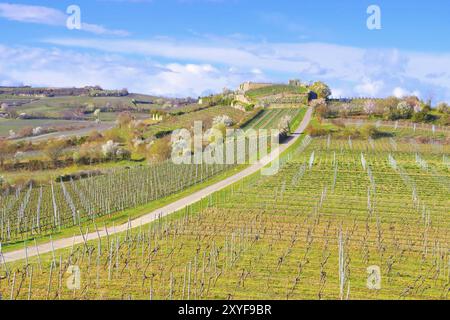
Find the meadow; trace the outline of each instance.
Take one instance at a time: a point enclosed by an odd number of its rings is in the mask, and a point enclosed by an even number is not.
[[[450,291],[450,220],[448,216],[450,204],[449,145],[432,143],[398,143],[392,138],[369,140],[336,139],[330,137],[312,138],[307,135],[281,156],[279,173],[272,176],[253,175],[182,210],[148,225],[99,239],[88,239],[81,245],[2,266],[0,273],[0,292],[4,298],[17,299],[448,299]],[[80,288],[76,290],[67,289],[66,282],[74,265],[79,267],[81,274]],[[370,290],[367,285],[373,274],[368,273],[374,267],[380,269],[380,288]]]

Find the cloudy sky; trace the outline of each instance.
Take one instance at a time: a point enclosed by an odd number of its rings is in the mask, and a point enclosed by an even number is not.
[[[106,88],[126,88],[134,92],[173,96],[196,96],[235,87],[245,80],[284,82],[291,78],[298,78],[305,81],[322,80],[330,84],[335,96],[399,96],[413,94],[435,101],[450,100],[450,23],[447,15],[450,11],[450,3],[446,0],[411,1],[401,0],[347,0],[343,1],[327,0],[92,0],[15,1],[5,2],[0,1],[0,85],[70,86],[100,85]],[[369,5],[377,5],[381,11],[381,30],[369,30],[367,25]],[[69,29],[66,23],[76,21],[68,11],[70,5],[77,5],[81,11],[80,29]]]

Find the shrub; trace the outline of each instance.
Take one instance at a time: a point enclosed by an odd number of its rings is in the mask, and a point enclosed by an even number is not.
[[[429,103],[422,103],[420,104],[421,108],[420,106],[421,109],[420,110],[424,112],[428,112],[428,113],[432,111],[432,109]]]
[[[128,150],[124,148],[119,148],[116,152],[116,159],[121,160],[130,160],[131,158],[131,152]]]
[[[406,119],[411,117],[413,112],[413,107],[405,101],[401,101],[397,106],[396,110],[400,118]]]
[[[375,113],[376,109],[376,105],[374,101],[372,100],[368,100],[364,102],[364,106],[363,108],[365,113],[369,115],[371,115]]]
[[[330,111],[329,107],[328,107],[325,99],[313,99],[315,100],[311,100],[309,104],[312,108],[314,108],[316,114],[319,118],[319,120],[323,119],[324,118],[328,118],[330,115]]]
[[[84,143],[79,149],[78,152],[73,153],[73,159],[76,163],[87,164],[91,164],[95,162],[98,162],[103,159],[102,153],[101,150],[101,145],[97,143],[93,142]]]
[[[352,108],[350,104],[346,103],[342,104],[340,109],[339,112],[340,116],[346,118],[350,113]]]
[[[116,141],[119,143],[125,143],[127,139],[126,136],[128,132],[128,130],[122,129],[118,127],[116,127],[104,132],[103,136],[106,141],[111,140]]]
[[[117,120],[117,122],[120,128],[121,128],[125,127],[129,125],[133,119],[133,117],[131,113],[129,112],[122,112],[118,115]]]
[[[15,147],[11,144],[4,140],[0,140],[0,167],[3,168],[5,161],[13,155],[15,151]]]
[[[371,124],[367,124],[363,126],[359,129],[361,136],[367,139],[368,138],[376,138],[380,136],[381,136],[382,133],[373,125]]]
[[[87,137],[86,141],[90,142],[99,141],[103,139],[103,135],[98,131],[96,130],[94,130],[90,132],[88,137]]]
[[[37,127],[32,130],[32,134],[33,136],[37,136],[43,134],[44,132],[43,128],[41,127]]]
[[[324,118],[328,118],[330,115],[330,111],[327,105],[325,104],[320,104],[315,108],[316,114],[319,118],[319,120],[323,119]]]
[[[255,107],[255,105],[253,104],[246,104],[244,107],[245,111],[248,112],[252,111]]]
[[[412,121],[417,122],[431,122],[435,120],[437,118],[431,114],[424,111],[423,111],[415,113],[412,117]]]
[[[228,127],[232,126],[234,122],[233,121],[228,115],[224,115],[220,116],[216,116],[213,120],[213,126],[219,125],[222,124],[227,127]]]
[[[306,133],[312,137],[325,136],[331,133],[331,130],[320,127],[316,127],[310,124],[306,129]]]
[[[108,140],[106,144],[102,145],[102,152],[105,158],[110,159],[114,159],[119,148],[119,144],[111,140]]]
[[[19,131],[18,136],[23,137],[29,137],[33,135],[33,127],[25,127],[23,128]]]
[[[450,113],[450,109],[447,103],[443,102],[442,102],[438,104],[437,109],[437,110],[439,113],[448,114]]]
[[[329,87],[324,83],[320,81],[316,81],[318,82],[314,82],[310,87],[310,90],[317,94],[317,97],[320,99],[329,99],[327,98],[331,95],[331,91]]]
[[[148,160],[151,162],[156,162],[163,161],[169,158],[171,154],[171,147],[169,143],[169,139],[165,138],[163,139],[159,139],[154,141],[150,146],[148,150]]]
[[[44,149],[44,152],[47,156],[55,165],[57,161],[58,161],[62,154],[66,145],[64,140],[51,140],[47,142],[47,144]]]
[[[440,125],[446,126],[450,125],[450,114],[445,114],[441,116],[438,122],[439,122]]]
[[[395,111],[400,101],[398,98],[392,96],[385,99],[383,99],[377,100],[377,104],[379,108],[383,111],[385,118],[390,118],[391,114],[395,113]]]
[[[322,98],[320,99],[314,99],[310,101],[309,105],[314,108],[319,108],[317,107],[323,106],[325,105],[326,107],[326,100]]]
[[[356,128],[352,127],[345,127],[345,128],[339,131],[338,134],[344,137],[358,138],[361,136],[361,132]]]

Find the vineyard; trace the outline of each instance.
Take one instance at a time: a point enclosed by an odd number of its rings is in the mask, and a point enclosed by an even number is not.
[[[272,176],[253,175],[173,215],[164,217],[149,225],[99,239],[87,239],[82,245],[0,266],[0,292],[3,297],[13,299],[447,299],[450,293],[450,222],[448,209],[450,205],[449,145],[439,144],[398,143],[392,138],[361,140],[322,138],[311,139],[308,135],[282,156],[280,173]],[[81,289],[71,290],[66,287],[69,266],[78,266],[81,273]],[[378,268],[380,272],[380,287],[372,290],[366,286],[371,275],[367,272]]]
[[[30,238],[39,235],[51,234],[64,228],[80,224],[88,220],[94,221],[97,217],[107,215],[146,204],[154,200],[160,199],[186,189],[232,167],[232,165],[175,165],[168,161],[162,164],[147,166],[139,166],[126,169],[112,170],[99,176],[86,177],[86,179],[54,182],[47,186],[42,186],[31,183],[13,190],[9,189],[0,196],[0,243],[7,243]],[[185,128],[190,129],[194,120],[203,121],[206,127],[210,126],[213,118],[217,116],[228,115],[235,123],[239,123],[246,114],[242,111],[228,107],[218,106],[169,118],[161,123],[149,126],[146,133],[150,136],[162,132],[169,132],[177,128]]]
[[[279,85],[274,85],[250,90],[245,93],[250,99],[257,99],[273,95],[288,94],[292,94],[299,95],[299,94],[306,95],[308,92],[308,88],[301,86],[297,86],[285,85],[277,84]]]
[[[87,220],[94,220],[99,217],[139,206],[183,190],[230,168],[232,165],[206,164],[191,164],[175,165],[170,160],[164,163],[148,166],[139,166],[126,169],[117,169],[98,176],[90,176],[85,179],[55,182],[48,186],[34,186],[32,182],[26,187],[8,191],[0,196],[0,242],[6,243],[30,238],[37,235],[50,234],[65,227],[78,225]]]
[[[170,132],[174,130],[182,128],[189,129],[194,125],[194,121],[202,121],[207,128],[211,124],[213,119],[218,116],[226,115],[233,119],[234,123],[240,122],[245,116],[245,112],[241,111],[237,109],[224,106],[216,106],[209,108],[203,110],[191,112],[177,116],[171,117],[157,124],[149,126],[146,132],[146,136],[158,135],[158,134]]]
[[[283,117],[288,116],[294,119],[302,115],[305,110],[306,109],[289,108],[285,109],[267,109],[263,111],[256,117],[250,122],[246,125],[244,129],[277,129],[280,121]]]

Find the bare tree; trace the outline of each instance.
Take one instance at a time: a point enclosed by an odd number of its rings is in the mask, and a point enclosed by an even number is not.
[[[49,140],[44,150],[45,153],[50,160],[56,165],[56,164],[63,152],[65,146],[65,142],[62,140]]]

